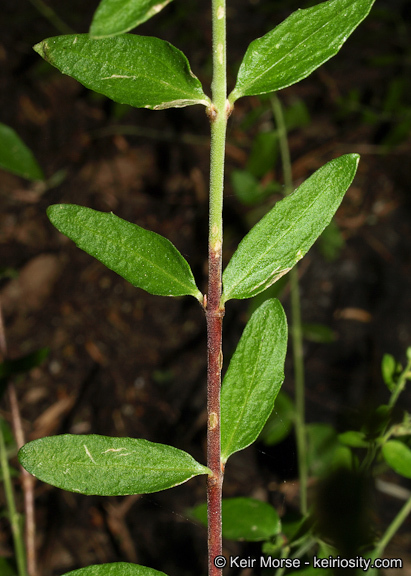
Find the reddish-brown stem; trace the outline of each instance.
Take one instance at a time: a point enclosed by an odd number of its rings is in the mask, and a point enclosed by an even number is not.
[[[225,0],[212,0],[213,46],[213,78],[212,85],[213,101],[208,111],[211,128],[209,232],[209,275],[207,301],[205,305],[207,321],[208,350],[207,406],[208,412],[207,435],[207,465],[211,472],[208,478],[207,489],[208,517],[208,576],[221,576],[223,560],[222,555],[222,493],[223,473],[221,465],[220,410],[221,369],[222,365],[222,327],[224,308],[220,303],[222,299],[222,255],[223,227],[222,218],[226,129],[227,125],[226,66],[226,11]]]
[[[220,305],[221,293],[221,249],[215,251],[210,246],[209,253],[209,287],[206,311],[207,324],[208,360],[207,387],[208,398],[207,403],[208,413],[207,436],[207,464],[212,473],[208,478],[207,487],[208,517],[208,576],[218,576],[222,575],[222,569],[215,565],[215,559],[222,555],[221,514],[221,505],[223,474],[221,467],[220,430],[220,398],[222,355],[222,324],[224,312]]]

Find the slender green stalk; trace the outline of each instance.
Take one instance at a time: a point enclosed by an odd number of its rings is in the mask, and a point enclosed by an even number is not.
[[[397,401],[399,396],[404,389],[408,379],[411,377],[411,358],[408,358],[407,364],[405,368],[402,372],[399,378],[394,390],[391,395],[388,405],[390,408],[394,407]]]
[[[20,516],[16,509],[9,467],[3,433],[1,426],[0,427],[0,454],[1,468],[3,476],[3,480],[7,504],[12,531],[16,558],[18,572],[19,576],[27,576],[23,536],[21,525]]]
[[[392,538],[396,533],[411,512],[411,496],[405,503],[401,509],[388,527],[372,553],[372,559],[381,558],[383,554],[386,547]],[[370,569],[370,576],[375,576],[378,572],[377,568]]]
[[[406,366],[400,375],[392,392],[388,404],[389,408],[393,409],[401,393],[404,389],[408,380],[411,378],[411,358],[409,358]],[[368,470],[371,466],[381,446],[380,442],[373,441],[369,446],[365,457],[361,464],[360,470]],[[380,435],[383,444],[388,441],[393,434],[396,427],[390,426],[390,422],[388,421]]]
[[[38,576],[37,567],[35,538],[36,528],[35,521],[34,498],[34,487],[35,479],[23,468],[21,468],[21,484],[23,489],[24,501],[25,535],[25,548],[27,572],[28,576]],[[24,435],[16,391],[14,385],[11,381],[8,386],[8,394],[12,418],[14,436],[16,441],[17,449],[19,449],[25,444]]]
[[[29,0],[32,4],[44,18],[45,18],[62,34],[73,34],[74,30],[65,23],[55,12],[52,8],[43,2],[43,0]]]
[[[307,451],[305,425],[305,389],[301,309],[298,270],[296,265],[290,272],[291,311],[292,315],[291,324],[291,331],[293,346],[293,353],[295,388],[296,420],[296,433],[300,486],[300,510],[304,516],[307,512],[307,481],[308,475],[306,455]],[[282,106],[278,97],[274,94],[271,99],[273,112],[278,131],[281,157],[284,177],[285,193],[289,194],[293,192],[292,171],[285,121]]]
[[[213,102],[208,112],[211,124],[210,186],[209,213],[209,275],[207,300],[205,304],[207,321],[208,347],[207,398],[208,421],[207,432],[207,465],[213,473],[208,477],[207,488],[208,516],[208,576],[219,576],[223,570],[214,565],[215,557],[222,555],[222,526],[221,509],[223,474],[221,465],[220,398],[222,358],[222,325],[224,309],[221,305],[222,283],[222,217],[224,174],[225,144],[227,119],[226,104],[226,23],[225,0],[212,0],[213,47],[213,75],[212,88]]]

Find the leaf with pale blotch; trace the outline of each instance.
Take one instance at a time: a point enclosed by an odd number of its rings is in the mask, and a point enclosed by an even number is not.
[[[279,301],[273,298],[265,302],[254,312],[246,326],[223,381],[221,393],[221,456],[224,464],[230,455],[245,448],[257,439],[273,409],[275,400],[284,378],[284,365],[287,346],[287,323],[284,311]]]
[[[236,84],[228,100],[233,104],[239,97],[257,95],[277,91],[300,81],[337,53],[348,37],[368,14],[375,0],[330,0],[307,9],[296,11],[282,23],[264,36],[255,40],[249,45],[239,70]]]
[[[135,564],[120,562],[115,563],[110,563],[98,565],[93,565],[75,570],[65,574],[64,576],[166,576],[164,573],[151,568]]]
[[[152,109],[163,109],[173,107],[183,107],[196,104],[209,105],[210,101],[203,91],[200,81],[191,71],[188,60],[183,53],[166,41],[156,38],[125,34],[112,38],[96,39],[90,38],[88,34],[58,36],[47,39],[33,47],[44,59],[62,72],[74,78],[88,88],[104,95],[119,103]]]
[[[95,435],[68,435],[41,438],[28,443],[19,450],[18,457],[21,465],[30,473],[44,482],[68,491],[89,495],[115,496],[156,492],[182,484],[194,476],[209,473],[209,469],[198,463],[187,453],[171,446],[150,442],[144,439],[118,438]]]
[[[0,168],[4,169],[17,175],[32,180],[41,180],[45,177],[40,167],[31,151],[25,144],[14,130],[5,124],[0,123]]]
[[[223,302],[232,299],[240,299],[252,297],[266,289],[290,270],[307,252],[324,229],[328,225],[341,202],[344,195],[355,175],[359,160],[359,154],[348,154],[333,160],[318,170],[309,178],[292,194],[279,201],[252,229],[240,243],[223,273]]]
[[[94,15],[90,29],[90,35],[95,38],[101,38],[116,35],[127,32],[136,27],[161,11],[172,0],[101,0],[101,1]]]
[[[78,247],[94,257],[135,286],[143,289],[152,294],[166,296],[176,296],[191,295],[202,302],[202,296],[196,285],[192,272],[187,262],[171,242],[162,236],[119,218],[112,213],[105,213],[75,205],[62,204],[50,206],[47,211],[48,218],[56,228],[75,242]]]

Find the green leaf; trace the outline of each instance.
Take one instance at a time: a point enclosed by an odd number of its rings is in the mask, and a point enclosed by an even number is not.
[[[163,9],[172,0],[101,0],[101,1],[94,15],[90,29],[90,35],[95,38],[100,38],[125,33],[151,18]]]
[[[302,326],[303,337],[307,340],[312,342],[321,343],[330,343],[336,340],[335,334],[332,329],[327,326],[320,324],[310,324],[304,323]]]
[[[271,130],[269,131],[262,131],[257,134],[253,141],[252,148],[248,159],[246,168],[251,174],[257,178],[261,178],[275,166],[279,150],[279,145],[278,130]]]
[[[343,236],[337,225],[335,224],[334,220],[331,220],[330,224],[326,227],[319,238],[319,249],[326,261],[330,262],[334,261],[339,257],[342,250],[345,244],[345,241]]]
[[[278,534],[281,529],[281,522],[277,512],[272,506],[267,503],[255,499],[239,497],[241,498],[222,499],[222,533],[224,538],[235,540],[243,540],[252,542],[266,540]],[[207,504],[205,503],[198,506],[191,511],[192,515],[203,524],[207,526]]]
[[[119,103],[152,109],[161,109],[173,107],[182,107],[197,104],[209,105],[209,99],[204,93],[198,79],[191,71],[188,60],[182,52],[167,42],[156,38],[127,34],[116,37],[97,40],[90,38],[88,34],[58,36],[47,39],[33,47],[43,58],[63,73],[73,77],[88,88],[104,95]]]
[[[235,298],[239,299],[248,298],[261,292],[270,286],[290,270],[306,253],[330,221],[355,175],[359,160],[359,154],[348,154],[331,161],[317,171],[309,178],[292,194],[279,201],[252,229],[241,242],[223,273],[223,302]]]
[[[383,445],[382,452],[383,456],[387,464],[397,473],[406,478],[411,478],[411,449],[402,442],[397,440],[392,440]]]
[[[95,435],[61,435],[59,436],[47,437],[30,442],[21,448],[18,454],[19,461],[26,470],[44,482],[65,490],[90,495],[115,496],[156,492],[182,484],[194,476],[209,473],[209,469],[198,463],[186,452],[170,446],[154,443],[143,439],[117,438]]]
[[[32,153],[13,129],[4,124],[0,123],[0,168],[4,169],[17,175],[32,180],[40,180],[44,179],[43,173]]]
[[[72,571],[62,576],[166,576],[164,573],[147,567],[129,563],[121,562],[113,563],[98,565],[94,565]]]
[[[384,354],[382,359],[381,368],[382,375],[385,383],[388,389],[392,392],[395,387],[395,378],[397,371],[397,364],[394,357],[390,354]]]
[[[265,444],[269,446],[274,445],[279,443],[287,437],[293,428],[295,417],[295,410],[294,405],[291,399],[284,391],[280,390],[275,402],[275,408],[269,417],[260,435],[260,440]]]
[[[202,296],[196,285],[192,272],[187,262],[174,246],[166,238],[124,220],[111,213],[104,213],[80,206],[63,204],[50,206],[47,211],[49,219],[56,228],[75,242],[77,246],[100,261],[135,286],[143,289],[152,294],[166,296],[176,296],[191,295],[202,302]]]
[[[360,431],[347,431],[338,435],[338,439],[341,444],[354,448],[365,448],[369,447],[369,443],[364,432]]]
[[[272,299],[262,304],[254,313],[247,324],[224,378],[221,393],[221,456],[224,464],[231,454],[245,448],[255,441],[273,409],[275,400],[284,378],[284,364],[287,345],[287,323],[284,311],[279,301]]]
[[[254,205],[260,203],[275,191],[279,191],[281,187],[278,183],[273,182],[268,185],[264,186],[253,176],[253,174],[246,170],[233,170],[231,174],[231,183],[234,191],[239,201],[246,205]]]
[[[249,45],[239,70],[236,85],[229,97],[230,103],[234,103],[239,97],[258,95],[276,91],[296,83],[303,79],[338,52],[348,37],[368,14],[375,0],[330,0],[310,8],[296,11],[282,23],[264,36],[255,40]]]
[[[306,430],[308,443],[307,456],[307,461],[311,475],[318,476],[328,475],[330,471],[340,468],[350,468],[352,463],[352,455],[350,449],[346,446],[341,445],[338,440],[338,435],[334,428],[330,425],[322,423],[314,423],[306,425]]]

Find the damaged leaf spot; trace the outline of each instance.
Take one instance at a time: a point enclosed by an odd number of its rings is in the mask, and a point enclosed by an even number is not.
[[[96,464],[96,463],[91,454],[86,445],[83,445],[86,453],[87,455],[94,464]]]

